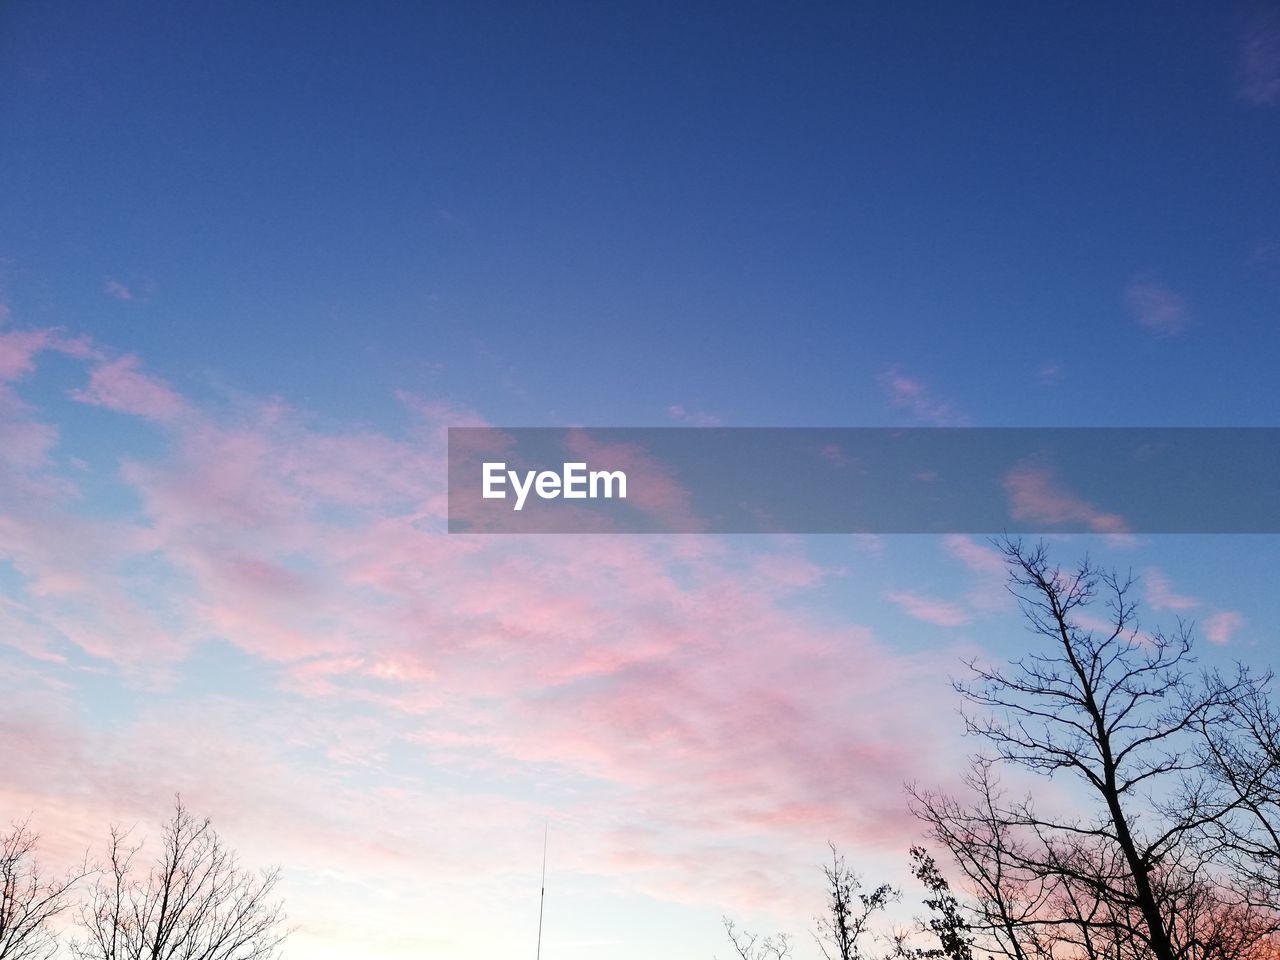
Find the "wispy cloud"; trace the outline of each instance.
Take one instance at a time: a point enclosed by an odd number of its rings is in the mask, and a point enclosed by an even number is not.
[[[1142,581],[1146,589],[1146,601],[1153,611],[1169,610],[1181,614],[1201,608],[1204,604],[1200,598],[1176,592],[1169,578],[1164,572],[1154,568],[1147,568],[1142,575]],[[1226,645],[1245,622],[1243,614],[1232,610],[1214,610],[1200,622],[1207,640],[1216,645]]]
[[[722,419],[717,415],[700,411],[692,411],[679,404],[673,404],[667,407],[666,414],[669,419],[686,426],[701,427],[713,427],[722,425]]]
[[[938,397],[923,382],[904,373],[896,364],[882,372],[877,379],[890,402],[895,406],[906,409],[918,420],[934,426],[963,426],[968,424],[968,418],[958,411],[951,402]]]
[[[904,715],[898,706],[929,684],[946,691],[945,658],[903,655],[865,626],[807,604],[830,572],[787,543],[768,555],[718,538],[477,538],[445,534],[445,425],[479,420],[474,414],[405,396],[411,423],[403,434],[322,428],[278,400],[245,401],[227,413],[148,373],[136,357],[105,358],[97,348],[83,358],[87,382],[75,398],[167,427],[119,454],[119,473],[92,476],[92,485],[114,484],[109,516],[90,509],[88,479],[60,464],[81,453],[58,431],[57,408],[21,407],[12,414],[45,453],[18,463],[0,460],[0,552],[19,574],[0,588],[0,657],[44,664],[73,659],[130,690],[148,690],[133,721],[113,726],[118,746],[105,748],[92,716],[72,709],[55,725],[50,711],[0,703],[0,751],[25,772],[48,769],[48,756],[76,777],[29,777],[0,786],[0,804],[66,818],[46,828],[126,817],[181,784],[193,803],[210,802],[298,862],[368,877],[371,869],[406,871],[429,856],[447,876],[478,883],[494,871],[476,852],[475,837],[535,833],[548,810],[573,821],[575,864],[622,886],[682,899],[787,899],[791,872],[803,877],[815,846],[836,831],[874,848],[902,845],[915,828],[901,804],[900,782],[946,768],[945,697]],[[214,642],[254,681],[226,697],[179,696],[175,688]],[[748,880],[726,838],[770,846],[777,879]],[[10,344],[13,374],[37,378],[47,333]],[[918,597],[917,614],[947,621],[946,608]],[[413,774],[392,775],[390,756],[405,757]],[[298,902],[295,915],[321,925],[324,916]],[[499,799],[484,784],[502,783],[521,799]]]
[[[1186,330],[1192,319],[1191,311],[1185,299],[1158,281],[1148,278],[1136,278],[1127,285],[1124,294],[1124,301],[1137,324],[1158,338],[1174,337]]]
[[[1206,636],[1211,643],[1219,646],[1228,644],[1235,633],[1244,626],[1244,616],[1237,611],[1219,611],[1206,618],[1203,622],[1203,628]]]
[[[969,613],[957,604],[907,591],[887,592],[886,598],[904,611],[907,615],[924,622],[943,627],[956,627],[966,624],[970,619]]]
[[[605,462],[625,471],[632,482],[632,489],[628,496],[637,510],[661,519],[679,529],[698,530],[704,525],[694,510],[690,492],[677,478],[670,467],[651,456],[638,445],[594,441],[585,431],[571,431],[566,444],[570,453],[585,462]]]
[[[184,400],[169,387],[158,379],[141,372],[138,358],[131,356],[124,356],[103,364],[92,370],[88,387],[72,391],[72,398],[84,403],[138,416],[157,421],[170,421],[181,415],[188,408]]]
[[[0,334],[0,382],[16,380],[34,371],[36,354],[49,347],[53,332],[47,330],[21,330]]]
[[[1010,603],[1010,595],[1006,588],[1007,564],[1002,554],[991,545],[977,542],[971,537],[955,534],[945,536],[943,543],[946,553],[963,564],[973,576],[973,584],[967,595],[968,601],[975,610],[988,611],[1000,609]]]
[[[840,444],[833,442],[823,445],[819,450],[819,457],[828,464],[838,468],[846,468],[855,462],[847,453]]]
[[[1238,59],[1238,94],[1245,102],[1259,106],[1273,106],[1280,103],[1280,11],[1271,10],[1256,16],[1246,26],[1240,45]]]
[[[135,299],[135,294],[133,290],[123,283],[113,278],[109,277],[104,281],[103,291],[113,298],[122,301],[131,301]]]
[[[1050,527],[1067,526],[1082,526],[1092,531],[1102,533],[1126,533],[1128,526],[1124,518],[1117,514],[1104,512],[1062,485],[1052,468],[1031,464],[1022,464],[1010,470],[1005,476],[1003,485],[1010,499],[1010,511],[1013,519],[1045,524]]]
[[[1142,582],[1145,587],[1147,603],[1155,611],[1163,610],[1185,611],[1197,608],[1201,603],[1200,599],[1175,592],[1168,576],[1158,569],[1148,568],[1142,573]]]
[[[34,371],[38,355],[48,351],[85,359],[93,353],[90,343],[83,338],[66,336],[62,331],[52,328],[20,329],[11,328],[0,334],[0,383],[21,379]]]

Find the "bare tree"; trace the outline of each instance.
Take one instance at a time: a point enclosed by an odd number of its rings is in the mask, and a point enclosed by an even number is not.
[[[224,846],[208,819],[197,819],[177,800],[173,816],[163,825],[161,854],[147,867],[137,863],[143,845],[130,843],[128,832],[113,828],[108,848],[108,861],[80,917],[84,938],[71,946],[74,957],[83,960],[270,960],[286,937],[282,904],[272,898],[280,875],[276,869],[253,873],[241,867],[234,853]]]
[[[1170,930],[1176,953],[1194,960],[1274,960],[1276,953],[1276,917],[1268,911],[1258,909],[1231,887],[1222,885],[1210,876],[1195,876],[1183,873],[1178,875],[1180,888],[1177,893],[1178,908],[1172,915]]]
[[[974,960],[976,949],[972,909],[955,894],[932,856],[920,846],[910,848],[911,873],[925,888],[924,906],[931,912],[927,920],[917,919],[914,927],[891,928],[882,923],[884,911],[901,897],[899,891],[885,883],[866,893],[859,875],[853,871],[835,846],[830,844],[831,861],[822,867],[826,888],[826,913],[816,918],[815,942],[827,960]],[[730,918],[722,917],[724,928],[739,960],[787,960],[791,955],[792,941],[785,933],[764,937],[740,930]],[[921,934],[936,942],[935,946],[920,946]]]
[[[1225,826],[1237,822],[1242,800],[1224,791],[1201,746],[1204,736],[1225,731],[1262,692],[1259,683],[1242,670],[1233,678],[1205,679],[1193,671],[1191,630],[1181,622],[1174,634],[1139,632],[1132,581],[1084,562],[1069,572],[1052,565],[1044,548],[1006,539],[1000,544],[1010,568],[1010,586],[1039,645],[1004,668],[969,663],[974,679],[955,686],[976,712],[964,715],[967,730],[987,740],[994,756],[980,760],[970,781],[978,800],[970,805],[937,793],[914,791],[913,806],[954,856],[976,889],[978,928],[998,952],[1014,958],[1089,957],[1206,960],[1205,924],[1236,916],[1232,928],[1258,940],[1269,936],[1276,923],[1231,885],[1231,873],[1218,858]],[[1021,767],[1079,791],[1081,814],[1064,814],[1028,797],[1011,801],[996,789],[990,768],[997,763]]]
[[[1007,813],[1005,798],[989,761],[975,757],[964,781],[972,798],[967,803],[941,792],[928,792],[910,788],[912,811],[928,825],[930,835],[945,846],[965,876],[969,890],[968,925],[977,949],[987,954],[1023,960],[1047,955],[1038,939],[1035,921],[1048,913],[1055,887],[1051,878],[1024,866],[1033,860],[1026,850],[1028,839]]]
[[[790,937],[785,933],[763,936],[741,930],[729,917],[722,917],[722,922],[726,933],[729,938],[739,960],[788,960],[791,956],[792,945]]]
[[[1232,703],[1228,724],[1206,725],[1203,732],[1206,764],[1235,807],[1233,815],[1213,824],[1210,833],[1220,844],[1223,853],[1254,899],[1274,909],[1280,909],[1280,714],[1270,702],[1262,685]]]
[[[827,960],[872,960],[866,949],[873,939],[883,939],[891,945],[890,954],[904,959],[917,956],[905,946],[906,934],[883,935],[872,926],[877,916],[900,895],[892,886],[885,884],[865,893],[860,878],[848,865],[835,846],[830,844],[831,861],[822,868],[827,891],[825,913],[815,919],[814,939]],[[791,956],[792,940],[785,932],[763,937],[739,929],[731,919],[724,917],[722,922],[739,960],[786,960]]]
[[[56,954],[57,942],[53,925],[57,917],[67,908],[69,895],[75,883],[85,875],[83,870],[54,878],[43,876],[36,858],[38,838],[25,821],[12,824],[11,829],[0,837],[0,960],[45,960]]]

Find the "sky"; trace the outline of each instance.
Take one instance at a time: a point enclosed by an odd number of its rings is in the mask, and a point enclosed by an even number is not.
[[[921,837],[903,801],[903,782],[954,784],[968,754],[948,682],[967,657],[1006,659],[1028,643],[990,544],[980,537],[461,536],[445,534],[444,430],[449,426],[1280,426],[1280,6],[1244,3],[1127,4],[1058,9],[1039,4],[215,4],[10,1],[0,5],[0,739],[2,819],[32,815],[53,864],[101,843],[109,823],[156,825],[178,791],[252,864],[281,864],[296,957],[514,957],[534,946],[544,823],[550,844],[543,956],[695,959],[727,954],[718,918],[802,935],[821,904],[821,863],[832,840],[869,879],[904,880],[906,848]],[[1275,537],[1057,537],[1051,545],[1066,563],[1084,555],[1139,573],[1149,622],[1195,619],[1206,664],[1276,662]]]

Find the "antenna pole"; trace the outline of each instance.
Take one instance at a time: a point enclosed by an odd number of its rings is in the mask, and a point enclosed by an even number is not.
[[[542,878],[540,894],[539,916],[536,958],[540,960],[541,942],[543,919],[543,908],[545,900],[545,887],[546,871],[547,849],[547,840],[549,829],[549,821],[544,823],[544,844],[542,866]]]

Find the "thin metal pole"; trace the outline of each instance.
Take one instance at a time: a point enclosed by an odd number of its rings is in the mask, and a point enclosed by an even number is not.
[[[540,894],[539,917],[536,960],[540,960],[541,940],[543,921],[543,908],[545,900],[546,863],[547,859],[547,838],[549,830],[549,822],[544,822],[544,844],[542,866],[542,877]]]

